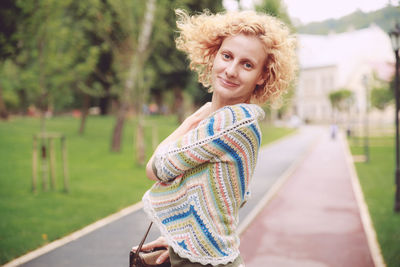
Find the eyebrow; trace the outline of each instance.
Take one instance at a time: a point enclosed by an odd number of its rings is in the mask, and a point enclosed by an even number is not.
[[[257,65],[257,62],[256,61],[251,59],[252,58],[245,58],[241,61],[248,61],[254,65]]]
[[[248,61],[254,65],[257,65],[257,61],[256,60],[249,57],[245,57],[241,59],[241,62],[246,61]],[[221,50],[221,53],[228,53],[232,55],[235,54],[230,50],[225,48]]]

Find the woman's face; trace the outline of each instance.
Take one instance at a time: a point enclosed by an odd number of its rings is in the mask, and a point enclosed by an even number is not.
[[[266,57],[266,53],[260,40],[255,36],[240,34],[235,36],[231,36],[224,39],[215,57],[211,75],[212,79],[213,94],[213,98],[215,97],[226,104],[248,103],[256,86],[263,84],[264,80],[262,74]]]

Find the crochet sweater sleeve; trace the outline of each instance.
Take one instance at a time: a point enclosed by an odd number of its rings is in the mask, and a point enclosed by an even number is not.
[[[258,107],[254,109],[244,105],[238,105],[236,106],[226,106],[216,111],[208,118],[200,122],[198,126],[177,140],[161,147],[155,156],[154,161],[154,165],[157,177],[163,182],[168,183],[181,176],[187,171],[205,163],[219,161],[224,151],[219,148],[223,143],[217,144],[215,140],[231,140],[230,135],[234,132],[253,123],[256,120],[263,116],[263,111]],[[257,142],[261,142],[261,137],[259,137]]]

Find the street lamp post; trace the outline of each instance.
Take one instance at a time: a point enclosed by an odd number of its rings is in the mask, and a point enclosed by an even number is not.
[[[400,24],[396,24],[395,29],[388,33],[391,39],[392,46],[395,54],[395,84],[394,88],[395,92],[395,120],[396,134],[395,138],[396,148],[396,159],[395,182],[396,186],[395,199],[395,203],[394,208],[395,212],[400,212],[400,169],[399,164],[400,166],[399,147],[399,68],[400,62],[399,58],[400,36]]]
[[[364,132],[365,136],[364,137],[364,148],[365,162],[368,163],[369,163],[369,91],[368,76],[365,74],[362,79],[365,89],[365,101],[366,99],[365,107],[364,128],[365,126]]]

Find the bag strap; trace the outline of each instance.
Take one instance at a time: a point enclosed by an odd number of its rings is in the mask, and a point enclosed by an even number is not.
[[[153,222],[150,222],[149,226],[145,234],[138,247],[136,251],[138,252],[136,253],[135,254],[135,258],[138,258],[139,256],[139,252],[140,252],[143,245],[145,241],[152,226]]]

